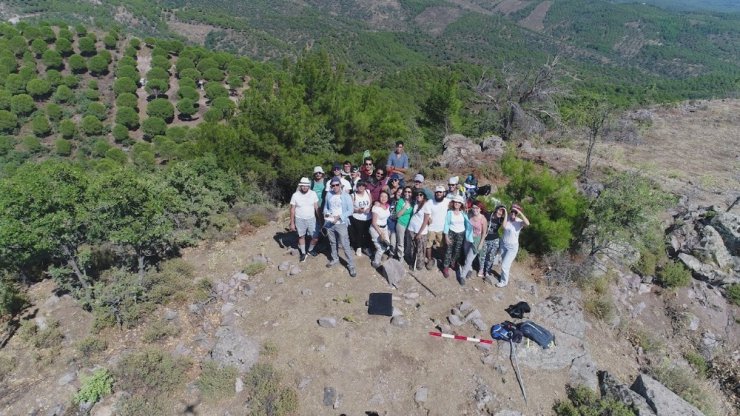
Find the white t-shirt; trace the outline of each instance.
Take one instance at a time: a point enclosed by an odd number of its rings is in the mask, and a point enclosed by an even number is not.
[[[431,214],[431,204],[427,201],[420,210],[417,205],[414,208],[414,210],[408,225],[407,230],[412,231],[410,232],[418,233],[423,223],[425,213],[426,214]],[[429,227],[427,226],[423,231],[422,235],[428,234]]]
[[[450,215],[451,216],[449,230],[456,233],[460,233],[465,231],[465,223],[464,218],[462,212],[456,214],[453,210]]]
[[[443,232],[446,216],[449,206],[450,200],[444,199],[440,202],[433,201],[429,201],[424,205],[430,205],[431,218],[430,219],[429,231],[436,232]]]
[[[295,218],[304,219],[310,219],[315,218],[315,211],[314,204],[318,204],[318,197],[315,191],[309,190],[304,194],[299,190],[294,193],[291,198],[290,203],[291,206],[295,206]]]
[[[340,181],[342,189],[344,192],[349,194],[353,189],[351,184],[349,181],[342,177],[340,177]]]
[[[508,220],[504,228],[503,235],[503,241],[504,245],[513,246],[518,246],[518,242],[519,236],[521,230],[524,226],[524,221],[518,218],[515,220]]]
[[[372,213],[373,217],[377,218],[376,223],[379,227],[385,227],[387,224],[387,220],[390,216],[390,211],[389,207],[384,207],[379,204],[372,208]]]
[[[354,193],[353,204],[354,209],[364,209],[370,207],[372,200],[370,193],[367,189],[364,193]],[[369,211],[366,213],[358,213],[356,212],[351,215],[356,219],[362,221],[366,221],[370,219],[370,213]]]
[[[326,203],[327,203],[328,209],[330,216],[338,218],[337,223],[341,222],[342,205],[341,194],[336,194],[332,192],[327,194],[327,199]]]

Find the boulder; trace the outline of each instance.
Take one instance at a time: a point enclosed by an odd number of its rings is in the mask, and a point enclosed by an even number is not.
[[[730,212],[721,212],[712,218],[711,223],[713,226],[721,236],[728,251],[734,256],[740,256],[740,216]]]
[[[710,225],[702,228],[702,238],[700,242],[700,248],[695,250],[705,262],[711,262],[717,265],[722,270],[732,267],[733,263],[732,257],[725,246],[725,242],[719,232],[713,227]]]
[[[596,371],[596,367],[589,353],[583,355],[574,359],[569,370],[569,380],[571,385],[584,385],[595,391],[598,387],[598,383]]]
[[[485,138],[484,139],[481,145],[481,149],[484,154],[500,158],[503,156],[505,149],[505,144],[504,140],[500,136],[492,135]]]
[[[397,287],[401,280],[405,277],[406,269],[401,261],[391,258],[382,263],[382,272],[385,277],[390,285]]]
[[[740,281],[740,278],[724,272],[711,265],[702,262],[692,255],[685,253],[679,253],[678,257],[693,273],[699,279],[715,284],[728,284]]]
[[[639,394],[646,399],[647,403],[654,412],[659,415],[704,416],[703,413],[667,388],[656,380],[645,374],[640,374],[637,378],[631,389]]]
[[[454,134],[444,137],[443,142],[444,150],[439,162],[442,166],[452,170],[469,170],[471,163],[478,161],[482,162],[481,153],[481,147],[472,140],[460,134]]]
[[[637,416],[656,416],[656,414],[650,406],[645,398],[636,392],[629,389],[627,385],[621,383],[609,373],[605,371],[598,372],[599,384],[599,388],[602,396],[619,401],[632,408],[635,412]]]
[[[233,366],[243,373],[247,372],[258,361],[260,348],[258,343],[247,335],[243,330],[237,327],[229,326],[221,326],[216,333],[216,341],[210,353],[211,358],[220,365],[225,366]]]

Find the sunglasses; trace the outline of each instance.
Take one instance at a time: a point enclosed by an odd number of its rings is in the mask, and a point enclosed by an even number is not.
[[[340,184],[331,184],[331,187],[336,187],[340,186]]]
[[[365,166],[373,166],[373,163],[365,163]]]

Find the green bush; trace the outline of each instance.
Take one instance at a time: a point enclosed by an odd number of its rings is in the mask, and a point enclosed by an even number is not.
[[[68,119],[63,119],[59,124],[59,132],[63,138],[68,139],[74,138],[77,132],[77,126],[73,121]]]
[[[557,416],[635,416],[635,412],[626,405],[618,401],[612,399],[602,398],[595,392],[584,386],[580,386],[574,387],[568,386],[567,391],[568,401],[557,401],[553,408],[553,410]]]
[[[190,365],[187,360],[180,358],[175,358],[169,354],[154,348],[150,348],[122,357],[117,366],[115,372],[118,387],[133,394],[142,394],[150,396],[163,392],[172,391],[185,380],[185,373]]]
[[[606,294],[595,294],[588,296],[584,303],[584,310],[593,317],[599,320],[608,322],[613,318],[615,309],[612,299]]]
[[[139,128],[139,117],[138,112],[134,109],[130,107],[121,107],[117,109],[116,120],[117,125],[122,125],[131,130],[135,130]]]
[[[26,151],[32,154],[42,153],[45,149],[39,138],[32,136],[25,136],[21,142]]]
[[[58,138],[60,139],[55,140],[54,144],[55,148],[55,153],[60,156],[66,157],[71,155],[73,147],[70,141],[63,138]]]
[[[107,151],[104,158],[114,161],[120,165],[124,165],[128,161],[128,157],[124,151],[116,147],[113,147]]]
[[[80,390],[74,395],[73,402],[76,404],[89,403],[93,404],[97,402],[102,398],[112,393],[113,383],[113,377],[107,369],[102,368],[94,371],[92,375],[88,377],[82,377]]]
[[[280,376],[270,364],[262,363],[257,363],[250,371],[246,377],[245,384],[250,394],[249,403],[252,416],[281,416],[293,414],[298,409],[298,400],[296,392],[290,387],[281,386]]]
[[[92,115],[86,115],[82,120],[80,126],[81,131],[88,136],[97,136],[102,134],[104,130],[104,126],[98,118]]]
[[[148,104],[146,112],[149,117],[154,117],[164,119],[167,123],[171,122],[174,116],[174,106],[166,99],[158,98],[153,100]]]
[[[0,278],[0,319],[4,319],[9,316],[14,316],[22,310],[28,305],[28,299],[17,284],[8,277]]]
[[[205,361],[202,366],[202,372],[196,383],[203,395],[208,400],[218,400],[229,397],[234,395],[234,388],[236,379],[238,372],[236,368],[231,366],[220,368],[218,364],[212,361]]]
[[[707,376],[709,368],[709,364],[707,362],[701,354],[693,350],[684,353],[683,355],[686,360],[702,379],[705,379]]]
[[[64,336],[59,328],[59,322],[55,321],[49,321],[46,328],[40,329],[34,321],[27,320],[22,322],[21,326],[18,331],[19,338],[34,348],[44,349],[58,347],[64,338]]]
[[[150,140],[154,137],[158,135],[165,135],[167,128],[167,123],[163,119],[156,117],[149,117],[142,122],[142,128],[144,133],[144,137]]]
[[[667,288],[676,288],[688,286],[691,282],[692,277],[690,271],[683,266],[683,264],[676,262],[669,262],[659,271],[657,277],[660,284]]]
[[[51,132],[51,126],[48,120],[44,114],[40,114],[32,118],[31,125],[32,131],[36,136],[40,137],[44,137],[48,136]]]
[[[82,339],[75,344],[75,346],[80,355],[81,356],[87,358],[94,356],[106,350],[108,346],[106,342],[98,337],[92,336],[87,337]]]
[[[30,114],[37,109],[34,100],[30,95],[26,94],[20,94],[12,97],[11,100],[11,111],[15,114],[19,116],[26,116]]]
[[[740,283],[733,283],[726,287],[725,295],[731,303],[737,306],[740,306]]]
[[[108,108],[104,104],[97,102],[93,102],[88,104],[85,110],[85,115],[92,115],[102,122],[106,120],[108,114]]]
[[[58,103],[67,103],[72,101],[74,97],[74,93],[71,88],[66,85],[59,85],[57,89],[53,96],[53,100]]]
[[[4,110],[0,110],[0,133],[5,133],[9,134],[13,133],[18,126],[18,120],[17,116],[13,113],[9,111]]]
[[[497,194],[501,200],[521,203],[524,212],[531,224],[522,231],[520,244],[529,252],[539,254],[568,249],[580,233],[587,202],[578,192],[574,184],[575,175],[562,174],[557,176],[531,162],[521,160],[516,158],[513,153],[508,152],[501,161],[502,171],[511,179],[504,189]]]
[[[174,325],[165,320],[154,320],[146,329],[143,334],[142,340],[147,343],[151,343],[179,334],[179,329]]]
[[[113,90],[116,96],[119,96],[124,93],[128,93],[134,95],[135,95],[138,88],[137,84],[133,79],[124,77],[116,80],[113,86]]]
[[[118,95],[116,100],[116,104],[119,108],[124,107],[128,107],[133,109],[138,110],[138,97],[134,94],[126,92]]]

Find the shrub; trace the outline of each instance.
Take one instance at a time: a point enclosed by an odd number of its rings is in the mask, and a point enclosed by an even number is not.
[[[249,276],[254,276],[258,274],[263,272],[266,268],[266,264],[263,262],[253,262],[248,265],[247,265],[243,271],[243,272]]]
[[[51,91],[52,87],[48,80],[36,78],[31,80],[27,83],[26,90],[33,98],[38,100],[48,95]]]
[[[246,378],[245,383],[250,394],[249,405],[253,416],[281,416],[293,414],[298,409],[298,401],[296,392],[291,388],[282,386],[279,375],[276,371],[270,364],[263,363],[259,363],[252,367]]]
[[[54,144],[55,148],[55,153],[60,156],[66,157],[71,155],[72,151],[72,144],[70,141],[63,138],[58,138],[60,139],[55,140]]]
[[[557,401],[552,409],[557,416],[635,416],[635,413],[626,405],[616,400],[605,398],[600,398],[599,395],[585,386],[568,386],[567,391],[568,401]]]
[[[116,104],[119,108],[124,107],[128,107],[133,109],[138,110],[138,97],[134,94],[125,92],[120,94],[119,94],[116,100]]]
[[[39,138],[32,136],[27,136],[22,139],[22,144],[26,151],[33,154],[40,153],[44,151],[44,147]]]
[[[186,98],[191,100],[195,102],[195,101],[199,100],[200,96],[198,92],[194,87],[188,86],[183,86],[182,84],[178,91],[178,97],[182,99]]]
[[[74,93],[71,88],[66,85],[59,85],[57,89],[53,96],[53,100],[59,103],[64,103],[71,102],[74,97]]]
[[[129,144],[131,140],[129,134],[129,130],[127,127],[120,124],[115,124],[112,130],[112,135],[114,139],[117,143]]]
[[[5,110],[0,110],[0,133],[12,134],[18,126],[18,119],[15,114]]]
[[[64,117],[64,112],[61,106],[57,104],[53,103],[48,103],[46,109],[46,113],[49,119],[50,120],[56,122],[60,121]]]
[[[174,325],[165,320],[154,320],[146,329],[143,334],[142,340],[147,343],[152,343],[166,338],[178,334],[179,332],[178,328]]]
[[[93,336],[89,336],[84,338],[77,342],[75,346],[80,355],[80,356],[88,358],[95,355],[100,353],[106,350],[108,346],[106,342],[98,337]]]
[[[141,77],[138,71],[135,66],[129,65],[122,65],[120,60],[118,66],[115,72],[116,78],[128,78],[133,80],[137,80]]]
[[[116,121],[117,125],[122,125],[131,130],[135,130],[139,128],[139,116],[137,111],[130,107],[119,107],[116,116]]]
[[[63,60],[62,55],[58,52],[54,50],[48,50],[43,53],[42,58],[44,65],[49,69],[58,69],[60,70],[64,68]]]
[[[737,306],[740,306],[740,283],[733,283],[726,287],[725,295],[731,303]]]
[[[150,139],[158,135],[165,135],[167,128],[167,123],[163,119],[156,117],[150,117],[143,121],[142,128],[144,133],[144,137]]]
[[[59,132],[63,138],[68,139],[75,137],[77,130],[77,126],[72,120],[66,119],[59,122]]]
[[[104,126],[98,118],[92,115],[86,115],[82,120],[80,126],[81,131],[88,136],[97,136],[102,134],[104,130]]]
[[[108,67],[109,63],[105,57],[100,55],[96,55],[88,60],[87,67],[88,65],[88,69],[93,76],[97,76],[104,75],[108,73]]]
[[[691,350],[692,351],[685,352],[683,355],[686,360],[702,379],[706,379],[709,369],[709,365],[702,355],[695,351]]]
[[[39,114],[33,118],[31,124],[33,133],[39,137],[45,137],[51,133],[51,126],[48,121],[45,115]]]
[[[607,295],[594,294],[589,296],[584,303],[584,310],[596,319],[604,321],[610,321],[614,315],[614,305],[612,299]]]
[[[511,179],[505,188],[497,194],[502,200],[520,202],[526,215],[532,224],[523,230],[520,243],[527,251],[538,254],[564,250],[570,247],[576,236],[580,234],[582,226],[581,220],[585,213],[586,201],[578,192],[574,184],[574,175],[553,175],[549,171],[530,162],[518,159],[509,151],[501,161],[502,170]]]
[[[192,80],[196,80],[201,78],[202,77],[201,73],[197,70],[193,68],[187,68],[183,70],[178,74],[181,79],[186,78],[188,78]]]
[[[59,322],[55,321],[49,321],[46,328],[40,329],[34,321],[26,320],[21,325],[18,331],[19,338],[34,348],[41,348],[43,349],[56,347],[60,345],[64,337],[59,328]]]
[[[83,73],[87,71],[87,62],[82,56],[74,54],[68,58],[68,62],[70,70],[75,74],[79,74]]]
[[[129,93],[135,95],[138,87],[136,83],[133,79],[124,77],[125,78],[120,78],[115,81],[113,86],[113,90],[116,96],[118,96],[124,93]]]
[[[145,89],[151,96],[158,97],[169,89],[169,84],[167,80],[161,79],[149,79],[146,84]]]
[[[118,148],[114,147],[106,151],[105,158],[114,161],[120,165],[124,165],[127,161],[128,157],[124,151]]]
[[[88,377],[82,377],[80,390],[74,395],[73,402],[76,404],[88,403],[92,404],[97,402],[102,398],[112,393],[113,381],[113,377],[107,369],[102,368],[94,371],[92,375]]]
[[[151,348],[122,357],[114,372],[120,388],[129,392],[149,395],[173,390],[185,380],[185,372],[190,364],[184,359],[171,357],[173,356],[157,349]]]
[[[222,85],[218,83],[211,82],[206,84],[204,88],[206,96],[209,100],[213,100],[219,97],[228,97],[229,95],[228,90]]]
[[[158,98],[153,100],[148,104],[146,112],[151,117],[156,117],[164,120],[169,123],[171,122],[174,116],[174,106],[166,99]]]
[[[198,111],[193,100],[188,98],[183,98],[177,102],[177,109],[181,117],[188,119],[192,117]]]
[[[203,119],[207,122],[215,123],[223,119],[224,115],[220,109],[214,108],[209,108],[205,113],[203,117]]]
[[[667,288],[675,288],[688,286],[691,282],[692,277],[691,272],[684,267],[683,264],[676,262],[668,262],[658,273],[658,282],[663,286]]]
[[[82,56],[93,56],[96,52],[95,42],[90,36],[86,36],[78,39],[78,47],[80,51]]]
[[[28,301],[18,285],[6,276],[7,277],[0,278],[0,319],[3,319],[9,316],[14,316],[22,310],[28,305]]]
[[[55,50],[63,56],[67,56],[71,55],[74,51],[72,46],[72,42],[66,38],[60,37],[55,43]]]
[[[84,90],[84,96],[87,100],[92,101],[98,101],[100,98],[100,94],[99,90],[90,88]]]
[[[33,99],[30,95],[26,94],[20,94],[12,97],[11,100],[11,111],[18,116],[26,116],[30,114],[37,109]]]
[[[217,400],[233,396],[235,383],[238,372],[236,368],[231,366],[220,368],[218,364],[212,361],[205,361],[202,366],[202,372],[196,383],[198,387],[206,399],[211,400]]]

